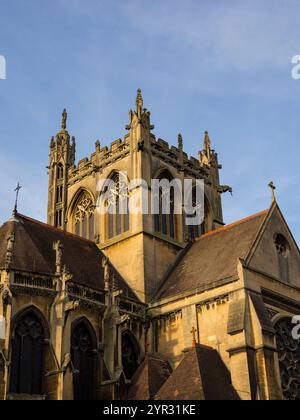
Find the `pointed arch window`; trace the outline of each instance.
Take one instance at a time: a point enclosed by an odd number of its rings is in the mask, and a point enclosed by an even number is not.
[[[158,201],[159,199],[159,214],[154,214],[154,228],[156,232],[157,232],[175,239],[177,235],[176,234],[176,228],[175,205],[175,191],[173,186],[170,188],[166,187],[160,187]],[[165,181],[172,182],[172,177],[170,173],[166,171],[162,172],[157,180],[161,181]]]
[[[202,223],[203,224],[195,225],[188,225],[189,239],[193,240],[208,232],[208,218],[209,206],[205,197],[204,199],[204,219]],[[192,191],[192,203],[193,209],[195,209],[194,213],[185,215],[188,218],[193,218],[196,216],[197,208],[197,191],[195,186]],[[200,195],[203,192],[199,191]]]
[[[94,228],[95,218],[94,214],[95,208],[92,198],[86,191],[79,198],[75,206],[74,213],[74,231],[76,235],[81,236],[86,239],[93,240],[95,235]]]
[[[133,335],[129,331],[123,333],[122,338],[122,361],[123,369],[126,379],[131,380],[139,365],[139,347],[137,342]]]
[[[83,319],[74,326],[71,337],[71,358],[77,373],[74,373],[73,381],[74,391],[74,400],[88,401],[94,399],[94,390],[96,386],[95,381],[95,366],[95,354],[96,340],[95,335],[87,321]]]
[[[118,173],[110,180],[112,181],[108,192],[108,198],[106,203],[107,209],[107,235],[108,239],[111,239],[122,234],[130,230],[129,213],[129,195],[128,184],[126,178],[122,174]]]
[[[42,386],[44,371],[44,354],[45,332],[42,324],[34,312],[29,312],[22,317],[17,324],[14,331],[14,338],[12,346],[12,359],[10,383],[10,392],[17,394],[38,395],[42,395]]]
[[[57,176],[58,180],[63,180],[64,176],[64,168],[62,163],[59,163],[58,166],[57,172]]]
[[[55,216],[55,226],[58,228],[62,228],[63,226],[63,211],[64,210],[60,209],[56,211]]]

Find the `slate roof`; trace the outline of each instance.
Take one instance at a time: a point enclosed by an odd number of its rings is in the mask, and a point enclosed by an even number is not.
[[[132,379],[131,385],[129,390],[128,399],[131,400],[143,401],[155,399],[154,398],[156,394],[165,382],[170,376],[172,372],[172,370],[168,362],[155,355],[147,355],[145,359],[140,366]]]
[[[175,401],[188,400],[237,400],[238,396],[232,386],[231,381],[230,374],[217,351],[211,348],[199,345],[188,352],[178,367],[168,379],[156,395],[155,400]]]
[[[264,211],[230,225],[228,225],[204,235],[198,239],[182,252],[173,268],[168,274],[160,287],[153,300],[156,301],[160,299],[167,298],[179,294],[195,290],[202,291],[214,286],[222,281],[225,283],[230,281],[237,276],[237,266],[238,260],[246,257],[252,246],[262,224],[268,214],[268,210]]]
[[[102,259],[104,255],[94,242],[82,238],[55,228],[51,226],[27,217],[23,215],[18,214],[0,227],[0,268],[4,268],[8,235],[13,232],[15,233],[15,242],[12,263],[10,268],[17,271],[38,273],[53,276],[56,271],[55,261],[56,257],[53,248],[53,243],[60,240],[63,246],[62,266],[66,265],[73,277],[72,282],[97,290],[104,290],[104,275],[102,265]],[[138,301],[137,297],[124,280],[111,265],[112,272],[114,272],[119,288],[123,289],[125,294],[129,297]]]

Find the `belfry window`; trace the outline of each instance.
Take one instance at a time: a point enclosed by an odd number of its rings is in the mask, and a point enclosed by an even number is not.
[[[109,240],[128,231],[130,227],[129,220],[129,194],[127,181],[122,174],[117,173],[111,180],[112,181],[108,191],[108,198],[106,203],[107,209],[107,236]]]
[[[95,207],[93,201],[91,197],[88,193],[84,192],[79,198],[75,206],[74,215],[74,233],[79,236],[81,236],[86,239],[94,240],[94,215]]]
[[[162,184],[165,182],[166,186],[159,186],[159,195],[158,199],[159,207],[159,214],[154,214],[154,228],[156,232],[161,233],[172,238],[176,238],[176,229],[175,206],[175,195],[174,186],[171,185],[172,177],[168,172],[163,172],[158,179]],[[167,186],[168,183],[170,187]]]
[[[206,198],[204,196],[204,212],[202,212],[204,217],[202,224],[188,224],[189,240],[193,240],[208,232],[210,228],[209,225],[209,209],[210,207]],[[200,206],[203,206],[203,203],[197,203],[197,191],[195,186],[192,191],[192,198],[191,202],[192,204],[192,208],[190,212],[186,215],[187,219],[191,219],[191,220],[195,218],[197,214],[201,210]],[[199,195],[204,193],[200,190]]]

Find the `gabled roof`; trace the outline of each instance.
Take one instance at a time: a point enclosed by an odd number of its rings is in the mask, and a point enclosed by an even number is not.
[[[132,379],[131,385],[129,390],[128,397],[129,400],[150,400],[154,399],[155,395],[170,376],[172,372],[172,370],[168,362],[162,359],[156,355],[147,355],[145,359],[140,366]]]
[[[239,399],[231,384],[230,374],[217,351],[211,348],[199,345],[188,352],[177,368],[165,383],[156,395],[156,400],[174,401],[187,400],[232,400]]]
[[[0,268],[5,268],[5,263],[7,240],[9,235],[14,231],[15,237],[15,241],[12,261],[10,267],[11,269],[24,272],[29,272],[53,276],[56,271],[56,256],[53,247],[54,242],[61,241],[63,246],[62,261],[62,266],[66,265],[73,277],[72,282],[97,290],[104,290],[104,275],[102,265],[102,259],[104,255],[99,249],[94,242],[90,241],[19,214],[17,214],[0,228]],[[116,280],[120,289],[123,289],[125,295],[133,299],[139,300],[121,276],[111,267],[112,272],[116,275]]]
[[[222,281],[226,283],[237,277],[237,266],[238,260],[246,258],[269,211],[269,209],[237,222],[210,232],[202,236],[187,249],[183,251],[182,255],[178,260],[174,267],[162,284],[154,298],[155,301],[191,291],[197,290],[202,291]]]

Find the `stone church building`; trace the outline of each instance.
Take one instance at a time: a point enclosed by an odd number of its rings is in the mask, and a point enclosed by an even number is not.
[[[220,183],[218,156],[211,146],[209,135],[205,132],[204,145],[197,158],[190,157],[184,152],[182,135],[178,136],[178,147],[170,147],[167,142],[154,136],[150,112],[144,109],[142,93],[138,90],[135,111],[130,111],[126,137],[115,141],[107,148],[97,141],[92,156],[75,163],[76,141],[67,130],[67,112],[63,113],[61,131],[51,139],[49,163],[48,217],[47,225],[20,214],[16,206],[12,216],[0,229],[0,319],[2,323],[0,341],[0,399],[95,400],[108,399],[155,400],[296,400],[300,399],[300,342],[292,338],[292,317],[300,314],[300,260],[299,249],[273,195],[270,208],[230,225],[223,225],[221,195],[232,190]],[[98,197],[111,192],[99,189],[101,180],[114,179],[116,187],[111,194],[118,198],[123,188],[133,179],[143,179],[151,186],[151,179],[203,179],[205,184],[205,219],[200,226],[187,226],[185,215],[169,214],[100,214],[97,210]],[[139,184],[127,190],[140,201],[152,191]]]

